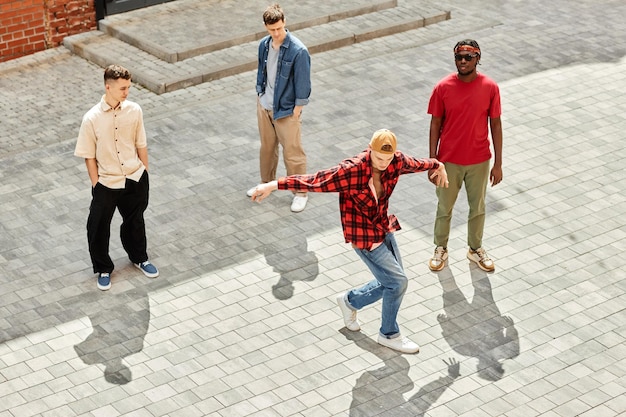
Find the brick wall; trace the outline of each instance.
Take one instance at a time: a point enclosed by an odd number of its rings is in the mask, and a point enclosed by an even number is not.
[[[66,36],[97,29],[94,0],[0,0],[0,62],[6,61],[46,49],[61,45],[63,38]]]

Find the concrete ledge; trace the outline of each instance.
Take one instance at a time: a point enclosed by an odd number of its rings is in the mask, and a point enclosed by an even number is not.
[[[184,52],[167,50],[152,39],[142,39],[143,49],[128,42],[125,34],[121,33],[116,37],[100,31],[94,31],[64,38],[64,45],[71,51],[103,67],[112,63],[118,63],[127,67],[133,73],[133,81],[158,94],[175,91],[187,87],[257,69],[256,54],[259,34],[250,34],[237,39],[227,39]],[[311,55],[393,34],[416,29],[450,19],[450,12],[412,3],[399,7],[389,7],[397,4],[397,0],[387,0],[362,8],[337,12],[307,20],[307,25],[316,24],[293,32],[307,45]],[[118,30],[113,26],[109,26],[109,32]]]
[[[146,39],[139,30],[133,30],[133,26],[148,24],[149,15],[143,19],[136,18],[132,16],[149,13],[142,10],[134,12],[129,12],[123,16],[104,19],[99,22],[99,29],[109,35],[136,47],[169,63],[173,63],[233,46],[243,43],[259,40],[268,33],[264,30],[256,30],[250,31],[244,27],[243,32],[227,39],[203,41],[198,39],[192,47],[181,45],[178,49],[174,50],[165,46],[153,39]],[[397,0],[370,0],[371,3],[329,13],[324,12],[325,8],[320,6],[320,15],[288,22],[289,29],[295,31],[317,26],[331,22],[359,16],[397,7]],[[174,4],[168,4],[163,13],[167,13],[171,17]],[[206,2],[206,9],[220,7]],[[187,22],[188,27],[197,27],[191,22]],[[183,3],[181,3],[181,13],[185,12]],[[342,6],[332,5],[332,10]],[[261,26],[255,23],[254,28]]]
[[[164,61],[173,63],[178,61],[178,52],[164,47],[148,39],[141,39],[139,42],[136,38],[113,25],[109,25],[104,19],[100,25],[100,29],[103,33],[107,34],[124,42],[137,47],[142,50]]]
[[[243,72],[255,70],[257,65],[256,61],[250,61],[248,62],[242,62],[238,64],[230,65],[223,68],[203,74],[202,82],[207,82],[238,74]]]

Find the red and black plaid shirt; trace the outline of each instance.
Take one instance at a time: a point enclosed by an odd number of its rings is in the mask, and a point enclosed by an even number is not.
[[[398,181],[400,175],[424,171],[438,167],[439,163],[433,159],[418,159],[396,151],[393,160],[386,170],[381,173],[382,196],[377,200],[368,183],[372,177],[372,168],[369,148],[358,155],[344,160],[337,166],[309,175],[294,175],[278,179],[278,189],[296,191],[321,192],[340,192],[340,212],[345,241],[363,249],[369,249],[374,244],[383,241],[387,233],[401,229],[396,216],[387,214],[389,199]]]

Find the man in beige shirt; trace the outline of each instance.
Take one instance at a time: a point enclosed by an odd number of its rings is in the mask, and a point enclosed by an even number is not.
[[[110,275],[115,267],[109,255],[110,225],[116,208],[120,213],[123,220],[120,230],[121,242],[132,263],[148,277],[154,278],[159,275],[157,268],[148,261],[145,225],[143,214],[148,205],[149,191],[147,142],[142,111],[139,105],[127,100],[131,83],[131,73],[126,69],[117,65],[110,65],[104,71],[105,93],[100,102],[93,107],[84,115],[80,129],[74,155],[84,158],[92,187],[92,199],[87,224],[88,245],[94,273],[98,274],[98,289],[107,290],[111,287]]]

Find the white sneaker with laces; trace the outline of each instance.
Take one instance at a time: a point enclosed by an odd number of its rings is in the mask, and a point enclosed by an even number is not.
[[[336,295],[336,301],[341,311],[345,326],[348,330],[355,331],[360,331],[360,325],[357,319],[357,311],[350,308],[347,306],[345,298],[345,293],[341,293]]]
[[[433,271],[438,271],[442,270],[445,266],[445,262],[448,257],[448,253],[447,249],[441,246],[437,246],[434,252],[433,256],[429,261],[429,268]]]
[[[467,254],[467,258],[471,261],[475,262],[481,269],[487,272],[495,271],[495,264],[491,258],[487,254],[485,250],[482,247],[475,250],[475,251],[470,248]]]
[[[291,206],[291,211],[294,212],[299,212],[303,211],[306,206],[308,199],[308,195],[298,195],[296,194],[293,199]]]
[[[413,342],[409,339],[400,335],[397,337],[390,339],[383,336],[379,334],[377,342],[379,344],[394,350],[404,353],[418,353],[420,348],[417,344]]]

